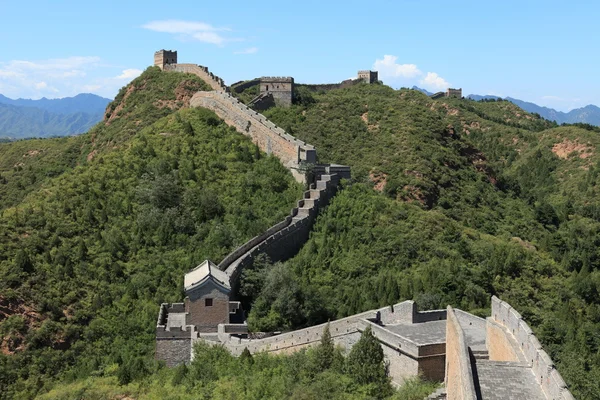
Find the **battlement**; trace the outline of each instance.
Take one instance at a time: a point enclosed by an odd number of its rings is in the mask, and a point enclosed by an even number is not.
[[[292,77],[272,77],[264,76],[266,77],[262,77],[259,79],[263,82],[271,82],[288,83],[292,83],[294,82],[294,78]]]
[[[260,95],[265,96],[263,95],[272,94],[275,104],[280,106],[287,107],[291,106],[293,98],[294,86],[294,78],[290,77],[260,77]]]
[[[167,50],[162,49],[154,53],[154,65],[164,70],[166,65],[177,64],[177,51]]]
[[[533,371],[536,380],[547,398],[569,400],[573,398],[565,383],[548,354],[543,350],[541,345],[531,329],[518,312],[507,303],[493,296],[492,301],[492,314],[487,321],[488,340],[487,344],[491,360],[518,361],[528,364]]]
[[[453,97],[462,98],[462,88],[454,89],[456,88],[448,88],[445,95],[447,97]]]
[[[357,75],[357,79],[362,80],[366,83],[371,84],[378,82],[378,72],[376,71],[364,70],[360,70]]]

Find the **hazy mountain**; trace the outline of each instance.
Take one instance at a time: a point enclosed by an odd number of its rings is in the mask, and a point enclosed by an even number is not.
[[[103,113],[106,107],[111,100],[92,94],[87,93],[83,94],[79,94],[73,97],[68,97],[57,99],[51,99],[43,98],[38,100],[24,99],[11,99],[0,94],[0,103],[16,106],[33,107],[48,111],[53,113],[64,114],[69,114],[81,112],[91,114]]]
[[[8,105],[0,103],[0,137],[19,138],[62,136],[84,133],[97,123],[102,119],[102,112],[91,114],[80,112],[67,114],[53,113],[39,108]]]
[[[555,121],[560,124],[565,123],[586,123],[600,126],[600,108],[594,105],[590,105],[580,108],[574,109],[566,113],[550,108],[536,105],[532,103],[508,97],[505,99],[512,102],[528,112],[532,112],[540,114],[544,118],[553,121]]]
[[[505,97],[504,100],[510,101],[526,111],[538,114],[544,118],[551,121],[555,121],[560,124],[565,123],[585,123],[600,126],[600,108],[594,105],[588,105],[584,107],[575,109],[565,113],[548,107],[540,106],[534,103],[521,100],[510,97]],[[470,94],[467,97],[477,101],[483,100],[498,99],[502,97],[491,95],[481,96],[483,95]]]
[[[419,91],[427,95],[428,96],[430,96],[434,94],[433,92],[430,92],[425,89],[417,87],[418,86],[413,86],[412,89],[415,90]]]
[[[600,126],[600,108],[594,105],[590,105],[572,110],[566,113],[550,108],[510,97],[505,97],[504,100],[510,101],[526,111],[532,113],[536,113],[548,120],[555,121],[559,124],[566,123],[585,123]],[[471,94],[466,97],[476,101],[501,99],[502,97],[491,95],[483,95]],[[412,89],[419,91],[431,97],[433,93],[413,85]]]
[[[91,94],[79,94],[78,96],[59,99],[49,99],[43,98],[39,100],[21,99],[13,100],[0,94],[0,137],[21,138],[36,137],[65,136],[83,133],[101,120],[105,109],[110,100]]]

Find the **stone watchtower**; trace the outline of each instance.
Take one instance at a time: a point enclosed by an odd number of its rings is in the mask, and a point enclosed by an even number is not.
[[[366,83],[370,84],[378,82],[378,72],[376,71],[365,70],[362,70],[358,71],[358,80],[362,80]]]
[[[230,303],[229,299],[231,290],[229,278],[225,272],[218,269],[216,265],[210,261],[206,260],[196,268],[186,274],[184,280],[184,287],[186,295],[184,306],[186,314],[186,325],[193,325],[198,332],[216,332],[218,324],[228,324],[230,321]]]
[[[260,80],[260,95],[267,94],[271,94],[273,97],[277,105],[287,107],[291,106],[292,102],[294,86],[294,79],[291,77],[262,77]]]
[[[177,64],[177,51],[166,50],[162,49],[154,53],[154,65],[164,70],[165,65],[172,64]]]
[[[446,93],[446,97],[453,97],[462,98],[462,88],[456,89],[452,88],[448,88],[447,92]]]

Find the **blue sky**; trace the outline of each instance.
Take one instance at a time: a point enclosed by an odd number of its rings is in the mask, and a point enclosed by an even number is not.
[[[492,94],[513,97],[564,110],[591,104],[600,105],[599,53],[600,35],[600,1],[483,1],[392,0],[346,1],[204,1],[85,1],[0,0],[0,50],[0,93],[13,98],[65,97],[88,91],[112,98],[119,89],[152,63],[153,52],[162,48],[178,50],[179,62],[204,64],[228,83],[265,75],[293,76],[299,83],[320,83],[337,82],[356,75],[358,69],[378,69],[383,82],[395,88],[416,85],[435,92],[450,87],[463,87],[463,94]]]

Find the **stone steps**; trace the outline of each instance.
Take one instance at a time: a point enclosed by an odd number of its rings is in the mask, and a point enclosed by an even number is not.
[[[471,352],[473,356],[476,360],[489,360],[489,352],[486,350],[471,350]]]

